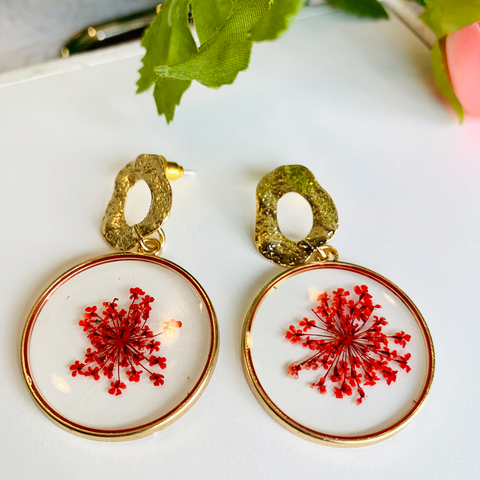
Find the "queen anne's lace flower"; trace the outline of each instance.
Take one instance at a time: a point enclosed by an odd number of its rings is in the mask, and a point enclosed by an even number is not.
[[[373,304],[366,285],[354,286],[354,292],[359,296],[357,301],[349,300],[350,293],[341,288],[333,291],[331,303],[327,293],[322,293],[317,299],[320,303],[316,309],[312,309],[315,319],[304,318],[297,327],[290,325],[285,337],[293,344],[299,344],[315,353],[301,363],[295,362],[288,366],[287,372],[290,377],[298,379],[300,370],[324,370],[325,374],[310,386],[317,389],[323,394],[327,392],[326,382],[328,378],[334,384],[334,393],[337,398],[353,395],[353,388],[357,390],[356,404],[361,404],[366,395],[361,385],[373,386],[383,377],[388,385],[395,381],[398,371],[388,366],[393,362],[408,373],[411,369],[407,362],[412,356],[408,353],[401,355],[395,350],[389,349],[389,339],[393,339],[394,343],[404,348],[412,337],[402,331],[389,336],[385,335],[381,330],[387,323],[386,319],[372,314],[382,306]]]
[[[149,378],[155,386],[164,385],[164,375],[153,371],[153,366],[163,370],[167,367],[166,358],[154,355],[154,351],[159,353],[161,342],[155,339],[163,333],[182,326],[181,322],[173,319],[165,323],[162,331],[155,335],[147,324],[154,298],[146,294],[139,288],[130,288],[130,295],[131,302],[128,311],[124,310],[117,311],[118,299],[103,303],[105,309],[100,317],[95,306],[86,308],[83,319],[79,323],[88,336],[93,348],[88,348],[85,354],[84,362],[75,361],[70,367],[72,377],[80,375],[100,380],[100,372],[109,379],[116,377],[111,383],[107,393],[117,396],[128,387],[121,379],[121,374],[124,369],[130,382],[139,382],[144,371],[150,374]]]

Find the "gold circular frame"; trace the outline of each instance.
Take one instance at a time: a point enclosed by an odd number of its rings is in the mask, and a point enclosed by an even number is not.
[[[242,335],[242,352],[244,372],[251,388],[258,401],[269,414],[279,423],[289,431],[307,440],[321,444],[338,447],[361,447],[378,443],[391,437],[404,428],[415,416],[423,405],[430,390],[434,375],[435,361],[433,342],[428,327],[419,310],[407,295],[391,281],[371,270],[352,264],[340,262],[325,262],[321,263],[313,263],[291,268],[277,276],[262,289],[253,302],[248,312],[244,323]],[[363,275],[374,280],[387,288],[398,297],[408,309],[417,322],[422,332],[429,355],[429,363],[425,383],[421,394],[415,404],[401,419],[390,426],[372,434],[355,436],[339,436],[323,433],[309,428],[297,422],[280,409],[272,400],[264,389],[256,373],[253,363],[251,351],[251,336],[253,323],[257,312],[267,295],[280,283],[303,272],[313,270],[326,268],[346,270]]]
[[[204,391],[213,373],[218,355],[219,337],[217,318],[212,303],[203,288],[194,277],[173,262],[155,256],[136,253],[115,253],[97,257],[88,261],[75,266],[56,279],[42,294],[36,302],[29,315],[24,330],[21,343],[21,360],[24,377],[31,394],[41,409],[52,421],[65,430],[76,435],[90,439],[106,441],[122,441],[138,439],[165,428],[177,420],[191,408]],[[41,394],[32,377],[29,356],[29,347],[32,333],[37,319],[43,307],[55,291],[72,277],[84,271],[99,265],[123,260],[132,261],[143,261],[155,264],[168,269],[182,276],[195,289],[202,299],[207,309],[211,328],[211,337],[209,353],[202,374],[194,387],[182,401],[173,409],[166,414],[150,422],[136,427],[119,429],[98,429],[87,427],[69,420],[54,409]]]

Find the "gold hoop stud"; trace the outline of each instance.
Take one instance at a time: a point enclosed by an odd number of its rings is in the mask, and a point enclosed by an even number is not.
[[[277,168],[262,178],[257,187],[257,212],[255,230],[255,243],[258,250],[265,258],[279,265],[286,266],[295,266],[305,263],[316,250],[333,238],[338,226],[338,215],[334,202],[327,192],[321,187],[310,170],[300,165],[288,165]],[[289,239],[283,235],[278,224],[277,213],[278,202],[282,196],[290,192],[296,192],[305,198],[311,207],[313,215],[313,226],[309,233],[303,240],[296,242]]]
[[[162,156],[143,154],[120,171],[116,179],[114,192],[105,212],[102,224],[102,233],[106,241],[114,248],[120,251],[128,251],[137,246],[140,253],[158,254],[164,246],[165,240],[164,234],[159,232],[160,241],[146,238],[160,228],[169,216],[172,204],[172,193],[169,181],[175,180],[182,177],[186,173],[195,173],[190,171],[185,171],[183,167],[173,162],[169,162]],[[132,226],[127,223],[125,216],[125,207],[129,191],[140,180],[145,180],[151,192],[151,202],[149,210],[145,218],[137,224]]]

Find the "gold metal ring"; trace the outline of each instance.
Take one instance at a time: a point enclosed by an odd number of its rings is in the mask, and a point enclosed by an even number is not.
[[[316,261],[322,262],[333,261],[337,261],[338,259],[338,252],[333,246],[329,245],[324,245],[318,248],[317,249],[317,253],[319,257],[320,258]]]
[[[166,238],[162,228],[157,230],[159,239],[151,237],[145,237],[141,236],[137,225],[135,225],[135,230],[139,236],[139,241],[137,245],[137,251],[140,253],[159,256],[162,252],[165,242]]]
[[[160,241],[158,239],[152,238],[141,238],[138,245],[138,249],[140,253],[155,255],[160,251],[161,247]]]

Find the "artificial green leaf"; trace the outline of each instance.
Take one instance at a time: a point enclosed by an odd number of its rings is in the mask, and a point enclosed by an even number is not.
[[[419,17],[426,25],[428,27],[437,35],[436,28],[432,23],[431,25],[431,21],[429,13],[426,9],[425,11],[420,14]]]
[[[251,37],[253,41],[257,41],[274,40],[287,29],[291,21],[305,3],[305,0],[275,0],[267,14],[256,23],[251,32]]]
[[[434,77],[437,85],[444,97],[449,101],[459,118],[460,122],[463,122],[464,114],[463,109],[453,90],[450,80],[447,68],[444,66],[446,65],[444,51],[444,40],[437,41],[432,48],[431,56],[431,60]]]
[[[435,32],[438,38],[443,37],[473,23],[480,21],[480,2],[477,0],[425,0],[426,9],[421,16],[422,20]]]
[[[203,44],[199,47],[198,52],[185,61],[172,65],[160,65],[154,71],[161,77],[169,77],[184,80],[196,80],[205,85],[214,88],[233,83],[238,73],[248,67],[252,47],[252,43],[249,32],[258,21],[267,13],[270,6],[271,0],[235,0],[233,7],[224,24]]]
[[[153,95],[156,103],[158,114],[160,115],[164,114],[168,123],[170,123],[173,119],[176,106],[179,105],[183,94],[191,86],[191,81],[180,80],[167,78],[158,78],[155,84]]]
[[[379,19],[384,18],[388,18],[388,14],[382,5],[376,0],[327,0],[330,4],[338,8],[363,17],[367,17]]]
[[[190,30],[188,18],[189,0],[167,0],[142,39],[142,44],[146,49],[146,53],[142,60],[144,66],[139,70],[140,78],[137,83],[138,88],[137,93],[146,90],[155,82],[154,97],[159,115],[164,114],[168,124],[173,118],[176,106],[180,104],[181,97],[189,87],[191,82],[171,79],[159,79],[154,70],[157,65],[180,62],[184,60],[197,51],[196,45]]]
[[[214,35],[217,31],[224,23],[231,12],[233,7],[233,3],[232,0],[192,0],[192,12],[195,28],[201,44],[205,43],[210,37]]]
[[[157,76],[154,70],[158,65],[164,65],[175,64],[184,61],[192,54],[196,52],[196,45],[189,27],[188,16],[188,12],[190,0],[168,0],[164,3],[160,12],[156,17],[146,32],[142,40],[141,45],[146,48],[146,53],[142,60],[143,64],[142,68],[139,70],[140,78],[137,83],[138,88],[137,92],[141,92],[148,89],[157,80]]]

